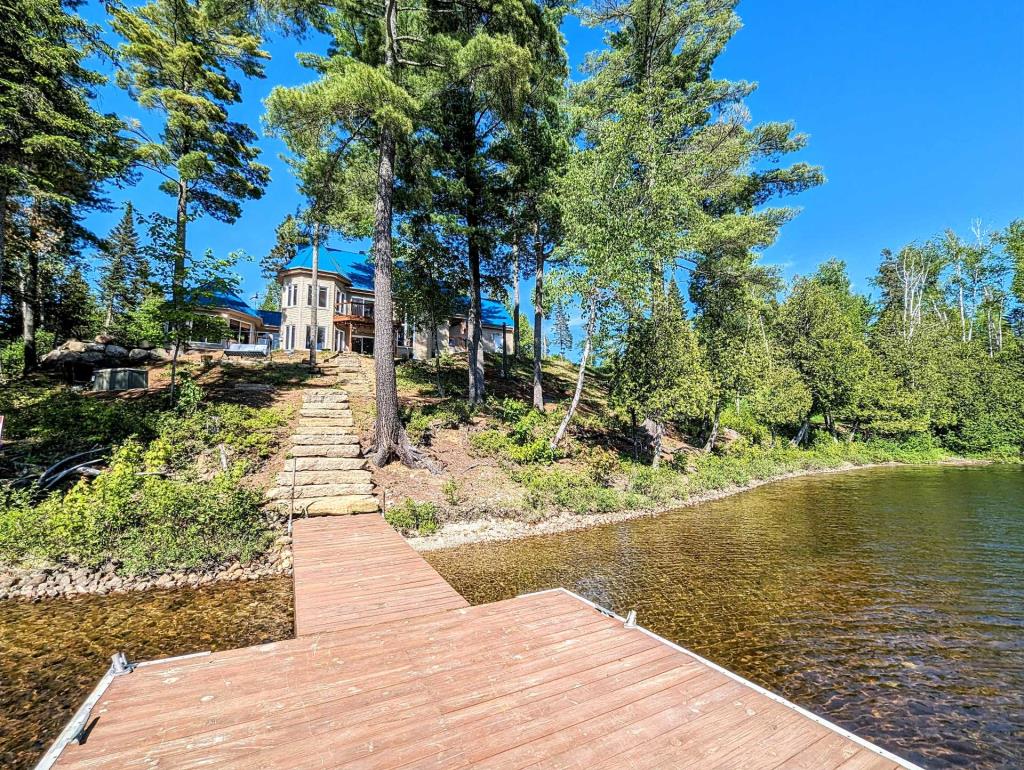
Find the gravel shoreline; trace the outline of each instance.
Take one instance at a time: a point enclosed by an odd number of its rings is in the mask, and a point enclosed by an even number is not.
[[[246,581],[291,574],[292,566],[291,537],[282,533],[264,555],[247,565],[236,561],[208,569],[183,570],[154,575],[119,575],[115,562],[108,562],[97,568],[91,568],[71,565],[46,565],[35,568],[0,567],[0,600],[38,601],[46,599],[84,595],[105,595],[147,590],[205,586],[217,582]]]
[[[406,542],[420,553],[480,543],[507,541],[535,536],[554,534],[640,518],[658,516],[670,511],[732,496],[765,485],[792,478],[823,475],[875,468],[904,466],[911,467],[915,464],[891,462],[861,464],[847,463],[831,468],[792,471],[738,485],[699,494],[651,509],[638,509],[605,513],[583,514],[561,512],[534,523],[518,520],[519,511],[508,511],[509,515],[500,517],[489,516],[472,521],[446,523],[435,535],[408,537]],[[950,458],[924,467],[939,465],[986,465],[991,461],[962,458]]]

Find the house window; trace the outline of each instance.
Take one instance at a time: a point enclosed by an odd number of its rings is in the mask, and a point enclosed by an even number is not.
[[[286,297],[284,301],[284,306],[289,307],[293,307],[297,305],[298,295],[298,285],[295,283],[290,283],[285,287],[286,291]]]
[[[352,352],[368,355],[372,355],[374,351],[374,337],[367,337],[353,336],[352,343]]]
[[[285,331],[285,349],[290,351],[294,349],[295,345],[295,325],[287,325]]]
[[[344,332],[340,329],[335,329],[335,343],[334,350],[339,351],[343,349],[344,336]]]
[[[399,347],[406,347],[406,335],[405,324],[399,326],[396,330],[396,345]]]
[[[374,314],[374,303],[371,298],[353,296],[351,300],[351,315],[359,316],[367,318],[372,318]]]
[[[312,284],[308,284],[306,288],[307,288],[307,297],[306,306],[312,306]]]
[[[318,287],[318,307],[323,308],[327,308],[328,304],[328,287],[324,286]]]
[[[335,313],[339,314],[343,314],[344,302],[344,293],[339,289],[336,294],[335,309]]]
[[[251,324],[246,323],[230,318],[229,321],[229,335],[233,340],[243,344],[250,344],[252,327]]]
[[[326,337],[326,326],[317,326],[317,339],[316,344],[317,350],[323,350],[325,345]],[[306,325],[306,331],[305,348],[308,349],[310,348],[312,332],[312,326]]]

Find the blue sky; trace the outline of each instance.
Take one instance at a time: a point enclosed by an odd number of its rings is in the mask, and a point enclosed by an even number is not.
[[[818,0],[744,0],[738,8],[744,24],[717,64],[717,75],[759,82],[759,90],[747,101],[754,121],[792,120],[811,140],[798,159],[823,166],[829,182],[788,202],[804,209],[763,257],[765,262],[782,266],[787,277],[812,271],[817,263],[834,256],[846,260],[857,287],[866,292],[881,249],[927,238],[950,226],[966,235],[974,218],[993,230],[1024,214],[1024,2],[981,0],[968,4],[946,0],[849,0],[835,3]],[[254,261],[238,265],[246,298],[264,289],[256,261],[272,246],[274,226],[300,203],[277,141],[262,137],[263,161],[272,168],[272,180],[262,200],[246,203],[242,218],[231,226],[204,219],[191,223],[189,239],[192,250],[245,251]],[[233,117],[259,127],[263,99],[273,86],[304,83],[310,75],[294,61],[296,51],[323,50],[321,39],[295,40],[271,39],[265,80],[244,82],[244,103],[233,111]],[[129,199],[142,211],[172,212],[172,200],[158,191],[156,178],[144,178],[135,188],[111,191],[116,203]],[[602,44],[601,34],[569,18],[563,26],[573,67]],[[143,112],[112,86],[102,91],[100,108],[145,120]],[[92,215],[88,223],[99,233],[107,233],[121,214],[116,211]],[[102,8],[93,2],[84,11],[94,21],[102,20]]]

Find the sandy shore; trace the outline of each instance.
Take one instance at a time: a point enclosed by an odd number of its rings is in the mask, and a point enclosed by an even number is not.
[[[724,498],[768,484],[799,477],[823,475],[882,467],[913,466],[895,462],[863,464],[846,463],[832,468],[791,471],[764,479],[753,480],[747,484],[725,488],[694,495],[685,500],[674,501],[653,509],[637,509],[605,513],[583,514],[560,512],[535,523],[520,521],[513,516],[498,518],[489,517],[473,521],[446,523],[436,534],[424,537],[411,537],[406,540],[416,551],[425,552],[478,543],[505,541],[541,535],[553,534],[646,517],[657,516],[674,510]],[[991,461],[962,458],[951,458],[924,467],[939,465],[985,465]]]

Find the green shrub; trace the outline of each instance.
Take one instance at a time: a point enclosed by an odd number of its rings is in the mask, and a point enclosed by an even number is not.
[[[491,456],[504,457],[511,444],[509,438],[500,430],[490,429],[473,433],[470,437],[470,445],[473,451],[479,456]]]
[[[449,505],[456,506],[462,502],[462,488],[460,483],[455,479],[449,479],[442,485],[442,492]]]
[[[215,565],[230,559],[249,560],[267,548],[273,535],[260,508],[261,492],[239,484],[246,469],[242,462],[208,479],[188,478],[164,478],[145,474],[145,452],[139,444],[129,441],[114,453],[108,470],[92,480],[81,480],[65,495],[55,493],[33,508],[25,497],[0,512],[0,559],[13,563],[35,560],[62,561],[94,567],[110,559],[120,560],[124,572],[139,574]]]
[[[600,447],[595,447],[589,453],[586,460],[589,473],[593,482],[602,486],[610,486],[615,476],[620,470],[621,465],[618,454]]]
[[[439,524],[437,507],[430,502],[419,503],[407,498],[399,504],[388,509],[385,514],[385,520],[404,535],[412,535],[427,536],[437,531]]]
[[[20,338],[6,344],[0,350],[0,363],[5,381],[20,378],[24,368],[24,342]],[[55,334],[46,330],[38,330],[36,336],[36,347],[37,353],[40,357],[54,348],[56,339]]]

